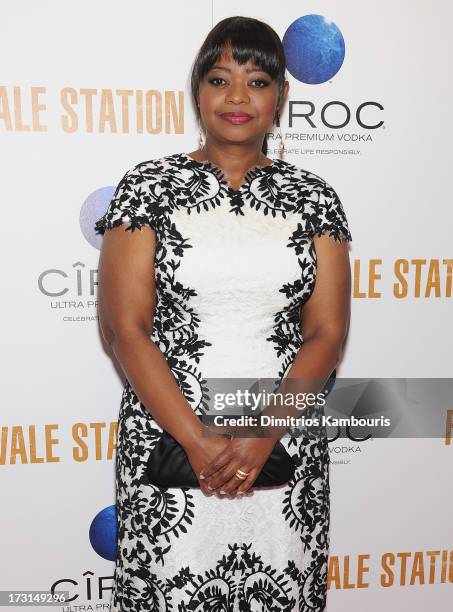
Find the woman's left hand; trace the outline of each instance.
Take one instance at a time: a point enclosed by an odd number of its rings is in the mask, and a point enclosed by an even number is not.
[[[225,494],[235,497],[248,491],[252,486],[270,455],[278,439],[269,437],[259,438],[233,438],[223,451],[218,456],[202,469],[200,475],[207,479],[207,486],[221,495]],[[249,474],[245,479],[241,479],[235,474],[238,469]]]

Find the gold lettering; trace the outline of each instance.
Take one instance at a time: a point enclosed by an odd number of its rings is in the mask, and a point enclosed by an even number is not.
[[[54,457],[52,453],[52,446],[58,444],[59,440],[52,437],[52,430],[58,429],[58,424],[45,425],[45,435],[46,457],[46,462],[60,462],[60,457]]]
[[[364,298],[366,297],[366,293],[360,291],[360,268],[361,264],[360,260],[354,260],[354,273],[353,271],[354,280],[353,287],[354,285],[353,293],[353,297],[356,298]]]
[[[13,89],[14,108],[15,122],[15,130],[18,131],[26,131],[26,132],[30,131],[30,126],[22,122],[22,105],[21,92],[20,87],[15,86]]]
[[[47,132],[47,126],[41,124],[40,122],[39,113],[46,110],[46,104],[39,104],[39,95],[40,95],[46,92],[46,88],[42,87],[31,87],[31,95],[32,117],[32,121],[33,131],[38,132]]]
[[[445,264],[447,268],[446,273],[446,282],[445,297],[451,297],[452,295],[452,289],[453,267],[453,259],[443,259],[443,264]]]
[[[88,428],[85,423],[74,423],[72,427],[72,436],[79,448],[73,446],[73,459],[78,462],[82,462],[88,460],[88,447],[86,443],[82,438],[86,438],[88,434]]]
[[[174,133],[180,134],[184,133],[184,92],[180,91],[178,93],[178,109],[176,105],[175,91],[165,91],[165,131],[167,134],[171,133],[171,121],[173,122],[174,128]]]
[[[85,109],[86,119],[85,117],[86,132],[91,133],[93,132],[93,123],[94,125],[93,116],[93,96],[97,95],[97,90],[93,89],[82,88],[80,91],[80,95],[85,96]]]
[[[0,120],[3,120],[5,128],[8,132],[12,130],[12,121],[11,114],[7,92],[6,86],[0,86]]]
[[[396,278],[401,282],[399,283],[393,283],[393,293],[395,298],[401,299],[407,297],[408,291],[408,284],[406,278],[402,275],[408,273],[409,265],[407,260],[403,259],[396,259],[394,266],[394,270]]]
[[[133,96],[133,90],[116,90],[116,94],[121,98],[121,101],[122,133],[129,133],[129,96]]]
[[[383,260],[379,259],[371,259],[369,266],[369,273],[368,296],[370,298],[376,298],[381,297],[381,293],[375,290],[375,284],[376,280],[381,280],[381,274],[376,273],[376,266],[381,265]]]
[[[110,133],[117,133],[117,127],[116,123],[114,103],[111,89],[102,89],[101,92],[100,108],[99,123],[99,132],[102,133],[105,131],[105,125],[107,122],[110,126]]]
[[[152,134],[160,133],[162,129],[162,97],[159,91],[153,90],[147,91],[145,96],[146,104],[146,123],[147,131]],[[153,124],[153,114],[155,119]],[[154,98],[156,102],[153,102]]]
[[[428,270],[428,274],[426,286],[425,291],[425,297],[431,297],[431,290],[434,289],[434,293],[435,297],[441,297],[440,274],[439,260],[435,259],[436,260],[430,260],[430,264]]]
[[[25,442],[23,434],[22,426],[13,426],[11,433],[11,447],[10,464],[16,464],[16,457],[19,456],[23,465],[27,463],[27,458]]]
[[[70,104],[77,104],[77,93],[75,89],[71,88],[65,88],[61,90],[60,99],[62,106],[69,116],[61,115],[61,125],[64,132],[71,133],[77,131],[78,127],[78,117],[76,112],[71,108]]]

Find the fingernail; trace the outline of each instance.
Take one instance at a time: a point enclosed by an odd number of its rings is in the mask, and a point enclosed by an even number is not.
[[[200,479],[205,479],[205,476],[202,474],[199,475]]]
[[[223,494],[227,493],[223,490],[220,490],[219,493],[223,495]]]
[[[209,491],[210,490],[214,490],[214,488],[209,485],[208,486]]]
[[[245,493],[241,491],[238,491],[237,494],[238,497],[243,495]]]

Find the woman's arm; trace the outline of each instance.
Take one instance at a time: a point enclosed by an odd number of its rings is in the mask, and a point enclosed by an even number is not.
[[[138,397],[161,427],[168,432],[186,449],[196,444],[202,435],[202,424],[181,391],[163,353],[150,338],[152,332],[156,298],[154,263],[155,256],[156,234],[151,227],[145,226],[138,231],[125,231],[126,225],[122,224],[107,231],[104,236],[99,263],[99,273],[98,310],[102,335],[115,354],[126,376]]]

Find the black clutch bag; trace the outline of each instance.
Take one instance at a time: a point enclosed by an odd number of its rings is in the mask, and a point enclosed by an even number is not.
[[[199,482],[192,468],[184,449],[168,432],[164,431],[149,456],[146,467],[146,475],[149,483],[162,488],[199,487]],[[270,487],[284,484],[292,478],[296,467],[294,461],[279,440],[273,448],[272,452],[254,483],[252,487]]]

